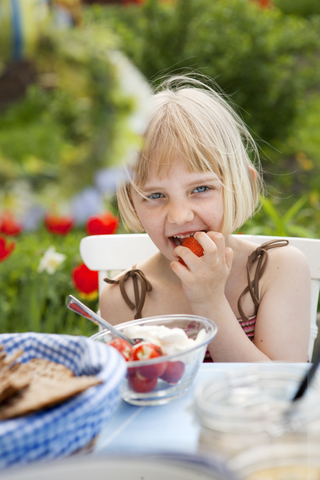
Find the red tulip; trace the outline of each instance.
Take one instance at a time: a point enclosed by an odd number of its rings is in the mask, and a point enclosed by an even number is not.
[[[111,234],[115,233],[118,227],[119,223],[119,219],[112,214],[112,213],[108,211],[104,213],[90,216],[87,222],[86,228],[89,235],[96,235]]]
[[[122,4],[126,5],[129,4],[141,4],[145,3],[145,0],[122,0]]]
[[[13,215],[10,211],[3,211],[0,216],[0,232],[1,232],[7,235],[11,235],[14,236],[20,234],[23,228],[21,223],[17,222]]]
[[[122,4],[124,5],[135,4],[142,4],[146,3],[146,0],[122,0]],[[161,1],[169,3],[173,1],[174,0],[163,0]]]
[[[258,0],[258,2],[261,8],[264,9],[269,8],[273,6],[273,2],[270,0]]]
[[[73,217],[65,216],[60,216],[53,214],[46,213],[44,220],[45,224],[45,225],[48,231],[55,234],[61,235],[65,235],[69,233],[72,229],[74,224],[74,219]]]
[[[72,273],[72,278],[75,288],[82,293],[89,294],[94,292],[98,290],[98,272],[96,271],[89,270],[86,265],[83,263],[73,268]]]
[[[4,237],[0,236],[0,262],[3,261],[10,256],[10,255],[13,251],[15,247],[15,242],[11,242],[9,243]]]

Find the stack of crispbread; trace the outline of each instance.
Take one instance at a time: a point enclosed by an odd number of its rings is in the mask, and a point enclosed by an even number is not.
[[[23,364],[16,361],[24,351],[19,350],[8,356],[0,344],[0,420],[4,420],[28,414],[60,403],[89,388],[102,382],[97,376],[86,376],[76,377],[71,370],[63,365],[40,358],[34,358]]]

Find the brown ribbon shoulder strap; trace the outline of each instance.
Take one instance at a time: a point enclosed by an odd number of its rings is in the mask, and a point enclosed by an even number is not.
[[[152,285],[147,279],[142,271],[138,269],[133,268],[127,272],[117,280],[113,280],[105,277],[104,281],[109,284],[119,284],[121,293],[123,298],[128,306],[132,310],[136,309],[136,313],[133,319],[138,319],[142,318],[142,309],[145,303],[146,293],[152,291]],[[135,304],[131,301],[125,289],[125,282],[131,277],[133,281],[134,290]]]
[[[255,306],[255,316],[257,313],[260,302],[259,293],[259,281],[265,271],[268,259],[268,250],[279,247],[287,246],[290,241],[283,239],[277,240],[272,240],[265,243],[261,245],[256,249],[252,252],[248,259],[246,267],[247,275],[248,285],[243,291],[240,296],[238,300],[238,310],[242,320],[246,323],[249,319],[245,314],[242,308],[241,303],[242,299],[247,292],[250,292],[251,297]],[[250,272],[252,265],[257,261],[258,261],[254,277],[252,281],[250,279]]]

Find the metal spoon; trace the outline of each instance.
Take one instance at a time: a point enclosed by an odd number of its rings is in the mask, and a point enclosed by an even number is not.
[[[112,332],[114,335],[123,339],[130,343],[132,345],[134,345],[135,341],[129,338],[110,324],[84,304],[73,296],[69,294],[66,300],[66,306],[71,310],[98,325]]]
[[[313,364],[308,370],[305,376],[300,384],[298,389],[296,393],[292,399],[292,403],[303,396],[315,374],[320,362],[320,348],[316,353],[315,358]]]

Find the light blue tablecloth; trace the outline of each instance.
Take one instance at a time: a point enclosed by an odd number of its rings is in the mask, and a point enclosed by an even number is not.
[[[193,385],[185,395],[165,405],[154,407],[141,407],[130,405],[125,402],[121,401],[117,410],[109,422],[102,431],[95,447],[94,453],[117,454],[133,453],[176,452],[195,454],[198,448],[199,426],[195,420],[192,408],[195,388],[201,383],[209,379],[216,380],[227,371],[229,372],[239,369],[246,369],[255,364],[229,363],[204,363],[200,368]],[[297,364],[296,368],[307,368],[307,364]],[[257,364],[259,369],[267,364]],[[272,364],[273,368],[278,368],[277,364]]]

